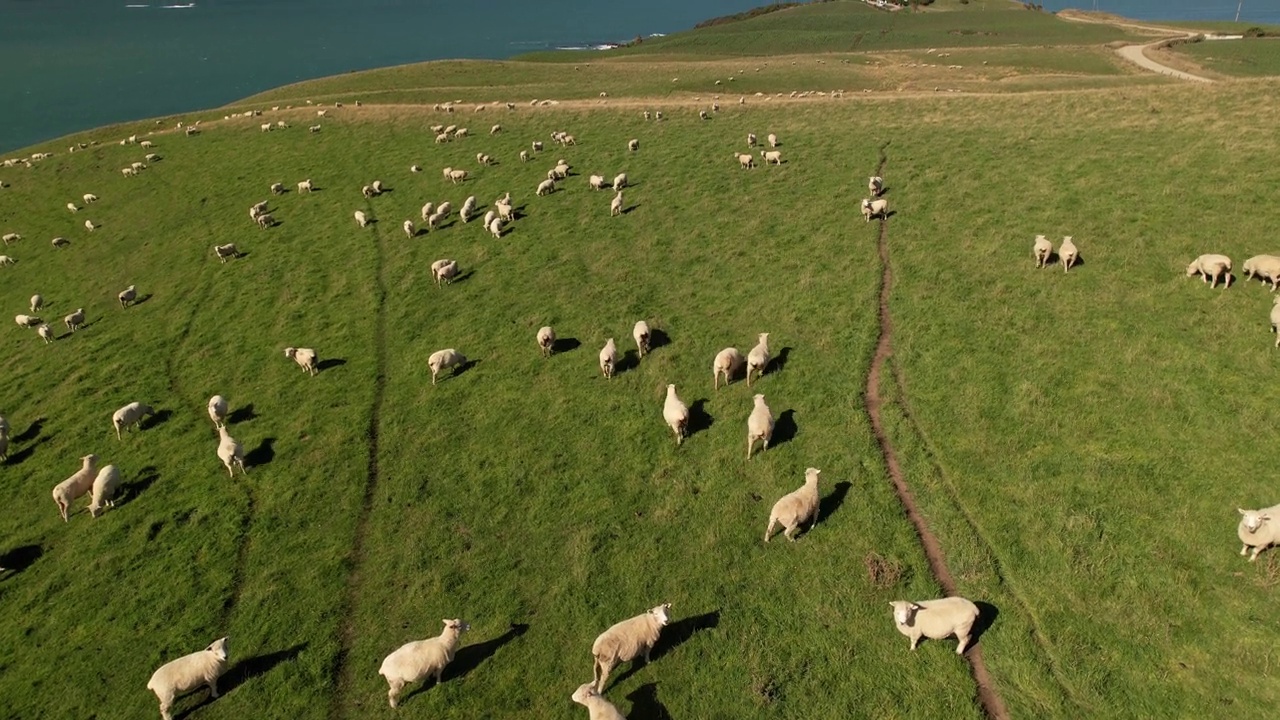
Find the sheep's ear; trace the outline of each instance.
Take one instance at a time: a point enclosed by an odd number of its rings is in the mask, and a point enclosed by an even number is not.
[[[1240,508],[1237,508],[1239,514],[1243,516],[1247,514],[1246,511]]]
[[[1270,515],[1262,515],[1261,517],[1260,515],[1260,520],[1264,521],[1268,521],[1271,519]]]

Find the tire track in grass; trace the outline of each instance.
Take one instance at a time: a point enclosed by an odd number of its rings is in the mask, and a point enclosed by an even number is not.
[[[948,596],[957,594],[955,581],[946,563],[941,544],[920,513],[912,492],[907,484],[896,453],[884,428],[881,413],[883,402],[879,389],[881,374],[892,352],[892,324],[889,312],[889,300],[892,278],[887,241],[888,235],[888,217],[880,219],[877,245],[882,269],[878,303],[879,332],[874,356],[869,370],[865,395],[866,408],[876,441],[880,449],[894,489],[921,541],[931,573]],[[983,660],[982,647],[975,645],[965,652],[977,690],[977,699],[988,718],[995,720],[1007,720],[1010,716]],[[886,143],[879,150],[879,161],[876,174],[882,176],[887,160]]]
[[[374,339],[376,366],[374,392],[369,420],[367,474],[362,507],[355,527],[351,553],[348,557],[349,571],[339,616],[343,620],[339,632],[339,649],[333,665],[334,690],[329,715],[335,719],[343,717],[350,689],[354,681],[354,669],[348,661],[355,638],[355,622],[352,616],[358,590],[362,585],[361,569],[363,565],[368,522],[379,477],[379,420],[385,392],[387,358],[385,304],[386,292],[384,239],[379,230],[379,222],[375,222],[373,228],[375,256],[375,330]],[[375,217],[370,204],[366,203],[366,211],[370,217]]]

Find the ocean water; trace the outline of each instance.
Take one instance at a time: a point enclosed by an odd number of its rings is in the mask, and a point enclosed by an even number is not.
[[[1280,0],[1038,0],[1045,9],[1055,11],[1068,8],[1102,11],[1142,20],[1233,21],[1239,8],[1239,20],[1243,22],[1280,25]]]
[[[643,35],[684,30],[707,18],[737,12],[762,4],[765,0],[197,0],[188,7],[189,0],[0,0],[0,152],[109,123],[213,107],[283,84],[361,69],[443,58],[503,58],[530,51],[624,41]]]

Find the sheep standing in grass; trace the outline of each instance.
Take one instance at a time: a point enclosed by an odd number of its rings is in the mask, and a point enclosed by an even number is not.
[[[753,133],[748,133],[747,138],[747,143],[749,147],[754,147],[757,143],[757,136]]]
[[[689,412],[688,408],[676,394],[676,386],[668,383],[663,409],[663,418],[676,435],[678,446],[682,444],[683,437],[688,433]]]
[[[602,190],[605,186],[605,178],[600,175],[589,175],[589,186],[594,190]]]
[[[310,376],[314,376],[318,373],[317,362],[317,354],[315,350],[310,348],[302,348],[286,347],[284,351],[285,356],[295,361],[303,371],[307,372]]]
[[[405,220],[403,224],[403,230],[407,237],[412,238],[416,235],[416,230],[414,224],[412,220]]]
[[[112,423],[117,435],[118,440],[122,440],[121,429],[131,429],[135,424],[141,429],[140,423],[145,416],[155,414],[152,406],[139,402],[133,402],[118,409],[112,416]]]
[[[734,154],[740,164],[740,169],[750,169],[755,167],[754,158],[751,154],[740,154],[735,152]]]
[[[886,218],[888,210],[888,201],[884,199],[878,199],[873,201],[869,199],[863,199],[861,205],[861,212],[868,223],[873,217]]]
[[[555,186],[554,180],[548,179],[540,182],[536,189],[536,195],[541,196],[548,195],[554,192]]]
[[[961,597],[949,597],[941,599],[916,602],[904,601],[891,601],[896,628],[904,635],[911,639],[911,649],[915,650],[921,638],[940,639],[955,635],[959,641],[956,654],[962,654],[971,641],[970,633],[979,616],[979,609],[973,602]]]
[[[7,246],[13,242],[18,241],[22,239],[21,235],[17,233],[8,233],[3,235],[2,239],[5,245]]]
[[[499,217],[493,219],[490,223],[488,227],[489,232],[496,238],[501,238],[504,226],[503,218]]]
[[[713,389],[718,391],[718,383],[721,375],[723,375],[727,387],[732,376],[737,374],[744,363],[744,358],[736,348],[728,347],[717,353],[713,362]]]
[[[93,232],[98,226],[94,224],[92,220],[84,220],[84,226],[88,232]]]
[[[163,665],[152,675],[147,685],[157,696],[163,720],[172,720],[170,710],[177,696],[208,685],[211,698],[218,698],[217,681],[226,670],[228,655],[228,638],[224,637],[216,641],[205,649],[179,658]]]
[[[763,441],[762,451],[766,451],[774,429],[774,419],[770,409],[766,404],[762,394],[756,394],[753,399],[754,407],[748,419],[748,441],[747,457],[749,461],[753,454],[754,445],[758,441]]]
[[[632,661],[643,654],[646,663],[650,662],[650,654],[659,639],[661,631],[669,622],[670,602],[653,608],[641,615],[616,623],[598,636],[592,646],[594,682],[597,692],[602,692],[610,672],[620,663]]]
[[[810,521],[808,531],[811,532],[818,518],[819,501],[818,484],[820,470],[811,467],[806,469],[804,486],[786,495],[777,501],[772,508],[764,539],[768,543],[776,523],[784,527],[784,534],[788,540],[794,542],[794,535],[805,521]]]
[[[220,427],[224,425],[229,409],[227,401],[222,395],[216,395],[210,398],[207,407],[208,415],[216,427]]]
[[[770,358],[770,354],[768,344],[769,333],[759,333],[757,345],[748,352],[746,380],[750,388],[752,375],[754,373],[762,377],[769,362]]]
[[[631,139],[628,143],[628,149],[630,152],[634,152],[638,151],[639,143],[638,139]]]
[[[368,185],[364,185],[361,190],[362,196],[366,199],[370,199],[374,197],[376,193],[372,187]]]
[[[1216,287],[1217,282],[1220,277],[1224,278],[1224,289],[1230,285],[1232,264],[1228,256],[1216,254],[1205,254],[1198,257],[1189,264],[1186,271],[1187,278],[1199,273],[1202,275],[1202,280],[1208,284],[1212,278],[1211,287]]]
[[[439,287],[443,281],[446,284],[451,284],[453,278],[457,276],[458,272],[458,265],[456,261],[451,259],[440,259],[432,263],[431,268],[432,273],[435,284]]]
[[[498,213],[493,210],[488,210],[485,215],[482,222],[482,227],[488,229],[492,223],[494,219],[498,217]]]
[[[589,711],[589,720],[626,720],[625,716],[610,702],[601,695],[592,682],[581,685],[570,697],[573,701],[586,707]]]
[[[262,213],[257,216],[255,220],[260,228],[265,229],[275,225],[274,217],[269,213]]]
[[[620,173],[613,179],[612,188],[615,192],[619,191],[626,187],[628,183],[628,178],[626,173]]]
[[[467,361],[466,357],[454,349],[449,348],[442,350],[436,351],[429,356],[428,365],[431,371],[432,379],[432,385],[436,384],[438,374],[445,369],[457,367],[465,365]]]
[[[870,194],[874,197],[879,197],[883,192],[883,178],[879,176],[871,176],[868,181],[868,189]]]
[[[19,326],[29,328],[36,327],[43,323],[41,318],[34,316],[30,316],[23,314],[15,315],[15,323]]]
[[[503,130],[502,125],[498,124],[491,126],[490,135],[494,135],[498,134]]]
[[[778,138],[775,134],[771,133],[767,135],[767,140],[771,148],[776,148],[780,144]]]
[[[467,171],[460,169],[454,169],[449,174],[449,179],[454,184],[465,181],[468,177]]]
[[[1266,280],[1271,282],[1271,291],[1275,292],[1280,281],[1280,257],[1272,255],[1260,255],[1251,257],[1244,262],[1243,269],[1247,279],[1259,276]]]
[[[77,472],[57,485],[51,493],[64,522],[68,522],[68,510],[72,502],[90,491],[97,472],[96,464],[98,457],[92,453],[81,458],[82,466]]]
[[[1064,236],[1064,237],[1059,249],[1059,257],[1064,268],[1064,273],[1069,271],[1069,269],[1076,261],[1078,257],[1078,248],[1074,245],[1072,236]]]
[[[69,246],[70,241],[64,237],[54,237],[51,241],[52,246],[60,249]]]
[[[0,266],[10,266],[16,263],[16,259],[6,255],[0,255]]]
[[[33,313],[40,311],[43,307],[43,297],[39,294],[34,294],[30,300],[30,311]]]
[[[451,213],[452,209],[451,202],[446,201],[439,204],[437,211],[440,214],[441,218],[447,218]]]
[[[1272,545],[1280,543],[1280,505],[1258,510],[1246,510],[1238,508],[1241,518],[1237,530],[1238,536],[1242,543],[1241,556],[1248,555],[1251,547],[1250,562],[1255,561],[1261,551]]]
[[[610,216],[621,216],[623,207],[623,192],[617,192],[616,196],[612,199],[610,207]]]
[[[604,347],[599,354],[599,364],[603,374],[606,379],[612,379],[616,365],[617,357],[617,352],[615,342],[613,338],[609,338]]]
[[[357,222],[358,226],[362,228],[366,227],[369,223],[369,219],[367,215],[362,211],[357,210],[354,214],[355,221]]]
[[[637,345],[639,358],[643,358],[644,354],[650,350],[651,333],[650,328],[644,320],[639,320],[633,327],[633,338]]]
[[[239,467],[242,473],[247,475],[247,470],[244,464],[244,458],[245,454],[243,446],[240,442],[230,435],[225,424],[217,426],[219,434],[219,443],[216,451],[217,455],[228,471],[230,477],[234,477],[233,467]]]
[[[1037,235],[1034,241],[1033,248],[1033,255],[1035,259],[1037,268],[1047,267],[1047,263],[1052,254],[1053,250],[1051,242],[1043,235]]]
[[[46,323],[37,326],[37,333],[39,337],[43,339],[46,344],[52,343],[54,341],[52,328]]]
[[[234,258],[239,257],[239,252],[235,243],[231,243],[223,245],[217,245],[213,246],[215,256],[219,258],[221,263],[225,264],[227,258]]]
[[[460,219],[465,224],[469,221],[470,217],[474,214],[477,202],[475,196],[469,196],[464,202],[460,212]]]
[[[496,205],[498,216],[504,222],[509,222],[514,220],[514,207],[507,202],[501,202]]]
[[[519,154],[519,158],[522,162],[526,162],[529,160],[528,151],[522,150]]]
[[[73,203],[68,202],[66,206],[70,212],[74,213],[78,211],[79,208]]]
[[[310,193],[313,189],[313,185],[311,179],[307,179],[296,184],[298,193],[304,193],[302,192]]]
[[[76,311],[64,317],[64,323],[69,330],[74,333],[76,330],[84,324],[85,318],[84,308],[78,308]]]
[[[131,285],[117,295],[122,309],[134,303],[137,297],[136,286]]]
[[[461,634],[469,630],[471,626],[459,619],[445,619],[443,631],[438,637],[407,643],[394,651],[384,659],[379,672],[389,683],[388,696],[390,707],[396,708],[399,693],[406,684],[419,681],[431,675],[435,676],[437,686],[441,683],[443,670],[454,658]]]
[[[554,330],[549,326],[544,326],[537,331],[536,340],[543,356],[550,358],[556,338]]]
[[[780,151],[764,151],[760,151],[760,155],[764,160],[766,164],[770,164],[781,165],[782,160]]]
[[[427,222],[429,218],[433,213],[434,209],[434,203],[428,202],[424,204],[421,210],[421,216],[423,222]]]
[[[285,189],[283,183],[273,183],[270,187],[270,192],[275,195],[281,195],[285,193]]]
[[[118,468],[114,465],[107,465],[99,471],[92,484],[92,499],[88,509],[91,517],[95,518],[99,516],[105,507],[114,507],[114,500],[121,478]]]
[[[98,201],[98,197],[92,193],[88,193],[83,195],[83,201],[87,204],[92,203]]]

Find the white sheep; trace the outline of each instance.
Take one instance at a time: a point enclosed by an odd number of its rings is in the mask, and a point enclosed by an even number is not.
[[[638,139],[632,139],[628,141],[628,149],[630,152],[634,152],[638,151],[639,143]]]
[[[719,377],[723,375],[727,387],[732,376],[737,374],[744,363],[744,358],[736,348],[728,347],[717,353],[713,362],[713,389],[718,390]]]
[[[861,211],[866,222],[870,222],[872,217],[887,217],[888,207],[888,201],[884,199],[877,199],[873,201],[869,199],[863,199],[861,205]]]
[[[137,175],[137,171],[131,167],[126,167],[121,169],[122,175],[129,177]]]
[[[476,207],[477,202],[475,196],[469,196],[464,202],[460,212],[460,219],[464,224],[468,222]]]
[[[883,192],[883,178],[880,176],[870,176],[868,182],[868,189],[870,194],[875,197],[879,197]]]
[[[54,338],[52,329],[46,322],[37,327],[37,335],[44,340],[46,344],[52,343]]]
[[[623,207],[623,194],[620,190],[612,200],[610,207],[610,216],[621,216]]]
[[[70,241],[64,237],[54,237],[50,243],[56,248],[61,248],[69,246]]]
[[[258,215],[255,220],[260,228],[264,229],[275,226],[275,221],[272,214],[263,212]]]
[[[140,162],[135,162],[131,163],[132,170],[139,171],[148,167],[144,163],[139,161]]]
[[[303,371],[307,372],[309,376],[314,376],[318,373],[317,362],[317,354],[315,350],[310,348],[302,348],[286,347],[284,351],[285,356],[295,361]]]
[[[589,176],[589,186],[595,190],[602,190],[605,186],[605,180],[604,176],[594,174]]]
[[[68,510],[72,502],[90,491],[97,472],[96,464],[98,457],[92,453],[81,458],[82,466],[77,472],[57,485],[52,492],[52,496],[64,522],[68,522]]]
[[[646,321],[641,320],[636,322],[633,328],[633,338],[637,345],[639,358],[643,358],[644,354],[650,350],[651,331]]]
[[[226,399],[220,395],[215,395],[210,398],[207,407],[208,415],[217,428],[224,425],[228,412],[229,407]]]
[[[496,238],[501,238],[504,226],[504,220],[500,217],[491,220],[487,230]]]
[[[8,233],[3,235],[2,239],[5,245],[7,246],[13,242],[21,240],[22,236],[17,233]]]
[[[612,188],[615,192],[621,190],[627,186],[628,180],[626,173],[620,173],[613,179]]]
[[[754,147],[757,143],[757,136],[753,133],[748,133],[747,138],[747,145],[750,147]]]
[[[512,205],[508,203],[498,203],[496,207],[498,215],[505,223],[514,220],[514,209]]]
[[[442,281],[446,284],[451,284],[453,278],[457,276],[458,272],[458,265],[456,260],[448,259],[440,259],[432,263],[431,268],[432,273],[435,284],[439,287]]]
[[[782,161],[780,151],[764,151],[760,151],[760,155],[764,160],[766,164],[773,164],[780,165]]]
[[[87,204],[92,203],[98,201],[99,198],[95,195],[91,193],[83,194],[83,201]]]
[[[95,518],[99,516],[105,507],[114,507],[114,498],[121,480],[120,472],[115,465],[107,465],[99,471],[92,484],[92,495],[91,504],[87,507],[91,517]]]
[[[613,338],[609,338],[599,354],[599,364],[603,374],[606,379],[612,379],[616,365],[617,357],[617,352],[615,342]]]
[[[523,162],[528,162],[529,159],[528,152],[529,151],[521,150],[519,154],[519,159]]]
[[[609,674],[618,664],[631,661],[643,654],[646,664],[650,659],[650,654],[658,640],[662,629],[669,623],[670,602],[654,607],[645,613],[615,624],[599,635],[592,645],[593,665],[593,679],[597,692],[602,692]]]
[[[122,308],[124,308],[134,303],[137,297],[136,286],[130,285],[124,290],[118,293],[118,299]]]
[[[366,199],[370,199],[376,196],[376,193],[372,186],[368,185],[364,185],[361,190],[362,196]]]
[[[441,216],[443,218],[448,217],[451,213],[452,209],[451,202],[445,201],[438,206],[437,211]]]
[[[84,308],[78,308],[76,311],[64,317],[64,323],[69,330],[74,333],[85,321],[85,317]]]
[[[32,313],[38,312],[43,306],[43,297],[39,294],[34,294],[30,300],[30,309]]]
[[[1271,332],[1276,333],[1277,337],[1276,347],[1280,347],[1280,296],[1273,301],[1273,307],[1270,313],[1271,328]]]
[[[69,211],[73,213],[78,212],[79,208],[73,203],[69,202],[66,206]]]
[[[285,189],[282,183],[277,182],[270,185],[270,192],[276,195],[280,195],[285,193]]]
[[[536,189],[536,195],[541,196],[547,195],[555,191],[555,182],[551,179],[541,181]]]
[[[539,152],[543,150],[543,143],[540,141],[532,141],[531,147],[534,152]]]
[[[307,179],[296,184],[298,193],[308,192],[307,193],[312,192],[313,188],[311,179]]]
[[[157,695],[163,720],[172,720],[170,710],[176,697],[207,685],[212,699],[218,697],[217,680],[226,670],[228,655],[228,637],[217,640],[205,649],[179,658],[163,665],[154,672],[146,687]]]
[[[972,602],[959,596],[916,602],[906,601],[890,601],[896,627],[901,633],[911,639],[911,649],[915,650],[921,638],[940,639],[955,635],[959,641],[956,652],[962,655],[971,640],[970,633],[979,616],[979,608]]]
[[[148,140],[144,140],[139,143],[139,146],[144,149],[148,149],[154,146],[153,142]]]
[[[450,348],[442,350],[436,351],[429,356],[428,365],[431,371],[432,379],[432,384],[435,386],[438,374],[441,370],[465,365],[467,361],[466,357],[454,349]]]
[[[84,226],[88,232],[93,232],[98,226],[94,224],[92,220],[84,220]]]
[[[421,212],[422,221],[426,222],[433,213],[434,207],[434,203],[428,202],[423,205]]]
[[[1271,291],[1275,292],[1280,279],[1280,257],[1273,255],[1259,255],[1251,257],[1244,262],[1243,269],[1247,279],[1251,279],[1256,276],[1261,276],[1264,280],[1268,280],[1272,283]]]
[[[550,357],[552,353],[556,337],[554,330],[549,326],[545,326],[538,329],[536,337],[537,343],[544,357]]]
[[[573,701],[586,707],[589,712],[589,720],[626,720],[625,716],[610,702],[601,695],[592,682],[581,685],[570,697]]]
[[[396,708],[399,693],[406,684],[419,681],[431,675],[435,675],[436,685],[440,685],[444,668],[453,660],[461,634],[471,627],[460,619],[445,619],[443,632],[437,637],[406,643],[387,656],[382,663],[379,672],[389,683],[388,699],[391,707]]]
[[[437,211],[433,213],[428,217],[427,222],[428,229],[431,230],[435,229],[445,218],[445,213]]]
[[[214,253],[224,265],[228,257],[234,258],[239,257],[239,252],[234,242],[222,245],[217,245],[213,246]]]
[[[767,135],[767,140],[771,148],[776,148],[780,144],[778,138],[775,134],[771,133]]]
[[[436,135],[435,139],[435,143],[440,144],[447,143],[451,141],[451,135],[441,132]]]
[[[483,218],[482,227],[488,229],[494,219],[498,216],[497,212],[493,210],[488,210]]]
[[[41,318],[34,316],[30,316],[23,314],[15,315],[15,322],[18,326],[28,328],[37,327],[44,322]]]
[[[768,345],[769,332],[758,334],[758,344],[748,353],[747,362],[747,368],[746,379],[749,388],[753,372],[762,377],[769,362],[770,356]]]
[[[247,470],[244,464],[244,449],[242,444],[229,434],[225,424],[217,426],[219,434],[219,443],[216,451],[217,455],[228,471],[230,477],[234,477],[233,467],[238,466],[243,474],[247,474]]]
[[[369,224],[369,217],[362,211],[357,210],[354,214],[354,217],[359,227],[364,228]]]
[[[1047,263],[1053,252],[1052,243],[1042,234],[1036,236],[1033,245],[1033,255],[1035,259],[1037,268],[1047,267]]]
[[[374,180],[371,184],[371,188],[375,196],[376,195],[380,195],[384,193],[385,189],[382,182],[379,180]]]
[[[1059,257],[1064,268],[1064,273],[1069,271],[1069,269],[1076,261],[1078,257],[1078,250],[1074,243],[1072,236],[1064,236],[1059,249]]]
[[[808,531],[811,532],[818,519],[819,502],[818,483],[820,470],[810,467],[805,470],[805,482],[802,487],[784,496],[775,503],[771,511],[764,538],[765,543],[769,542],[775,524],[780,524],[784,529],[784,534],[788,540],[794,542],[794,535],[805,521],[810,521]]]
[[[136,424],[141,431],[141,422],[145,416],[155,414],[153,408],[146,404],[135,401],[118,409],[113,413],[112,421],[118,440],[122,440],[121,429],[131,429]]]
[[[747,460],[751,459],[756,441],[763,441],[762,451],[766,451],[774,429],[774,419],[770,409],[766,404],[763,394],[756,394],[753,399],[754,407],[748,419]]]
[[[500,133],[503,129],[501,124],[496,124],[491,127],[489,135],[495,135]]]
[[[12,265],[16,263],[16,259],[10,256],[6,255],[0,255],[0,266],[7,266]]]
[[[1258,554],[1269,546],[1280,543],[1280,523],[1272,523],[1273,518],[1280,521],[1280,505],[1258,510],[1246,510],[1238,508],[1238,512],[1242,516],[1237,529],[1238,536],[1242,543],[1241,556],[1248,554],[1251,547],[1250,561],[1256,561]]]
[[[454,184],[465,181],[468,177],[467,171],[460,169],[454,169],[449,174],[450,181]]]
[[[251,217],[256,217],[258,215],[267,211],[269,204],[269,200],[263,200],[251,206],[250,213]]]
[[[740,164],[740,169],[750,169],[755,167],[754,156],[747,154],[740,154],[735,152],[734,155]]]
[[[682,444],[683,437],[688,433],[689,409],[676,394],[676,386],[668,383],[663,408],[663,418],[675,434],[678,446]]]
[[[416,236],[416,230],[414,224],[412,220],[405,220],[402,226],[403,230],[407,237],[412,238]]]

